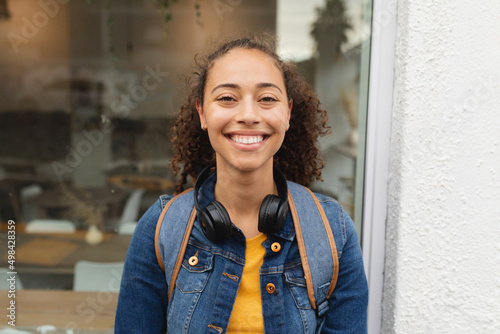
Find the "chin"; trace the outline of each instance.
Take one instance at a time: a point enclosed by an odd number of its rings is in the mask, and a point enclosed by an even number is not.
[[[225,166],[238,171],[247,173],[256,171],[260,169],[267,168],[265,167],[270,166],[272,169],[272,158],[269,163],[269,160],[265,161],[257,161],[254,159],[247,161],[242,161],[228,162],[230,163],[225,162],[221,164],[222,169]]]

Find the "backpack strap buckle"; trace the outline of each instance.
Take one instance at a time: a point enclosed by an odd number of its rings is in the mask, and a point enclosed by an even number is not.
[[[317,318],[321,318],[326,314],[329,309],[329,305],[328,300],[327,298],[320,303],[317,304],[316,309],[316,314]]]

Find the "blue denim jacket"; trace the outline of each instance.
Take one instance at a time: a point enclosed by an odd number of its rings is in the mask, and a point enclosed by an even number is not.
[[[156,225],[161,212],[172,196],[164,195],[146,212],[139,222],[129,247],[123,273],[115,323],[115,333],[224,333],[227,328],[240,282],[222,273],[241,276],[245,262],[246,240],[241,231],[235,227],[232,236],[221,244],[214,244],[205,238],[197,220],[194,225],[172,297],[168,304],[168,288],[164,274],[157,261],[154,243]],[[265,333],[366,333],[366,319],[368,291],[359,242],[353,223],[347,214],[333,215],[340,210],[338,203],[329,197],[316,194],[329,219],[336,242],[339,259],[339,274],[336,287],[329,301],[329,312],[319,320],[309,301],[291,216],[289,214],[282,230],[269,236],[263,244],[266,254],[260,271],[262,307]],[[199,190],[199,199],[201,206],[214,200],[213,190],[214,180],[209,178]],[[195,271],[187,264],[187,260],[196,253],[199,260]],[[277,241],[282,246],[280,252],[272,252],[271,245]],[[269,282],[275,285],[274,293],[266,293],[266,286]],[[308,256],[308,261],[315,260]]]

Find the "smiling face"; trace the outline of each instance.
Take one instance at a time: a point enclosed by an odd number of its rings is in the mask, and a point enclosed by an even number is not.
[[[209,72],[204,92],[203,105],[197,102],[197,108],[202,126],[207,128],[211,144],[216,153],[217,167],[232,169],[244,172],[248,172],[263,168],[268,168],[272,169],[273,157],[282,145],[290,117],[292,101],[288,101],[283,75],[272,58],[259,50],[238,48],[230,51],[215,61]]]

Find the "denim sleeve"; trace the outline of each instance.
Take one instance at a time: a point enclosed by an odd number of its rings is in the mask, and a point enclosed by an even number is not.
[[[156,257],[154,241],[156,225],[162,210],[162,203],[159,199],[144,215],[139,221],[132,238],[127,253],[122,277],[115,322],[115,333],[166,333],[167,286],[164,274],[160,268]]]
[[[329,300],[329,310],[326,316],[325,323],[321,333],[351,333],[360,334],[367,333],[367,317],[368,295],[368,287],[363,264],[363,260],[359,240],[354,225],[350,217],[343,211],[343,221],[341,221],[342,235],[345,242],[342,250],[337,250],[339,254],[339,275],[335,289]]]

